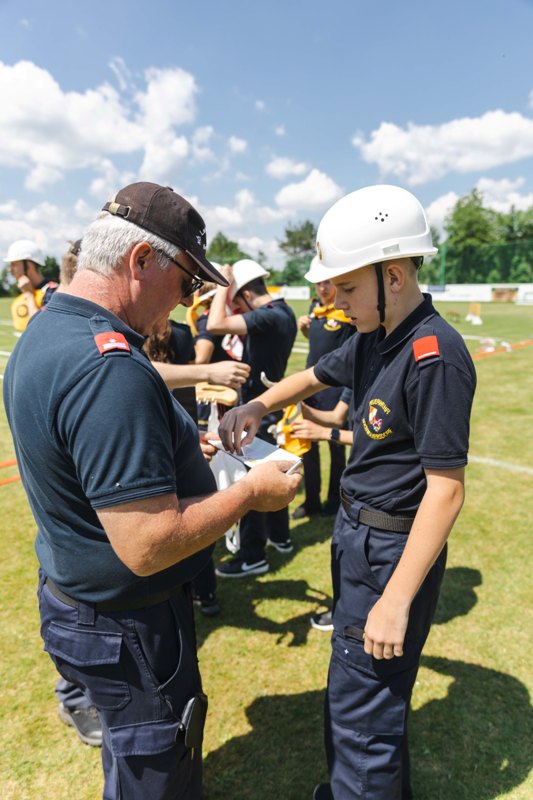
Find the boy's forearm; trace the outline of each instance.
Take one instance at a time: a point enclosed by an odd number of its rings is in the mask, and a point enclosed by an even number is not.
[[[464,500],[464,469],[445,471],[427,471],[428,487],[417,513],[402,556],[384,591],[384,597],[403,607],[409,607],[426,576],[438,557],[444,546],[460,511]]]
[[[315,376],[313,368],[309,368],[285,378],[281,381],[256,398],[254,402],[260,403],[265,409],[264,414],[280,410],[292,403],[295,403],[315,393],[327,385],[320,383]]]

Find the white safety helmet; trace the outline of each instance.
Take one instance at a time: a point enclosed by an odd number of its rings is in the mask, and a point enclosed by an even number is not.
[[[17,240],[10,245],[6,258],[4,260],[5,263],[9,263],[17,261],[21,261],[30,260],[41,266],[44,265],[44,260],[45,260],[43,252],[34,241],[22,239],[24,240]]]
[[[229,289],[228,299],[231,302],[237,293],[249,283],[258,278],[265,278],[270,274],[261,265],[251,259],[241,259],[233,264],[233,280]]]
[[[390,185],[376,185],[363,188],[347,195],[335,203],[326,213],[319,224],[316,243],[318,259],[314,259],[305,278],[314,283],[336,277],[362,267],[396,258],[434,255],[438,250],[433,246],[429,224],[423,208],[415,196],[401,187]]]

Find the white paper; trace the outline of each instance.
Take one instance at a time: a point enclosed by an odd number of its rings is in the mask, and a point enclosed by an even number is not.
[[[259,438],[255,438],[252,443],[243,446],[241,455],[224,450],[221,440],[210,440],[210,444],[214,445],[218,449],[241,462],[247,467],[252,468],[258,464],[270,461],[287,461],[294,465],[300,464],[301,459],[297,456],[275,445],[273,445]]]

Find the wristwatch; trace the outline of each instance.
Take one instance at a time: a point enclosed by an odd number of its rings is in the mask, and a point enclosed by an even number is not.
[[[339,429],[336,428],[332,428],[330,433],[329,440],[336,443],[339,443],[340,437],[340,433]]]

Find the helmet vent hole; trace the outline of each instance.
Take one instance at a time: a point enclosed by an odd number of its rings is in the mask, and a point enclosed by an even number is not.
[[[388,217],[388,213],[378,212],[379,213],[375,216],[375,220],[378,221],[385,222],[386,218]]]

